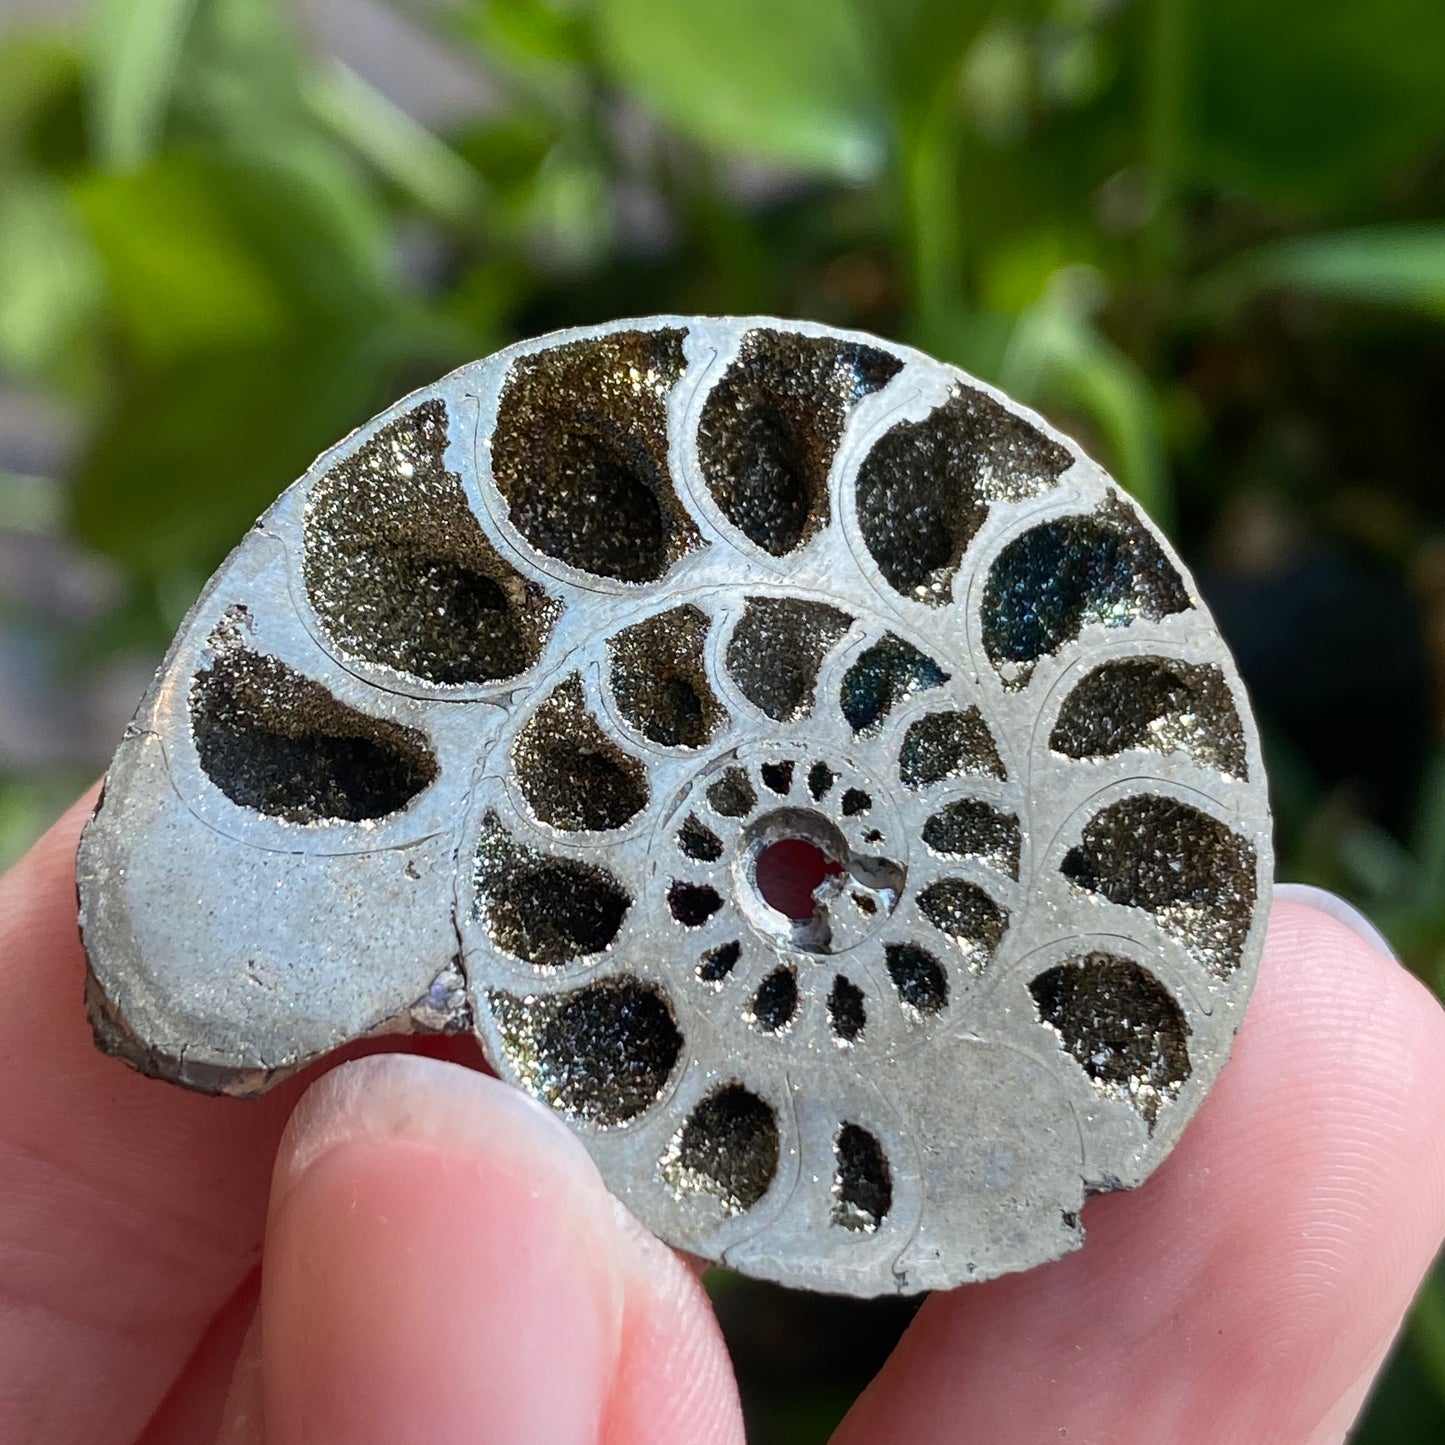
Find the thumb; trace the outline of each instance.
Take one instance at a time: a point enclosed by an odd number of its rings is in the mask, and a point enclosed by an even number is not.
[[[546,1109],[499,1081],[459,1066],[413,1056],[381,1055],[342,1065],[313,1085],[295,1111],[278,1154],[266,1237],[261,1305],[236,1371],[220,1438],[223,1445],[385,1445],[413,1440],[435,1445],[651,1445],[740,1445],[743,1434],[735,1387],[716,1321],[692,1272],[612,1200],[581,1144]]]

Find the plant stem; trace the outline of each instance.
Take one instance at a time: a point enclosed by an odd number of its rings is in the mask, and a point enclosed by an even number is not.
[[[1148,5],[1143,92],[1143,136],[1149,207],[1142,233],[1142,260],[1146,273],[1171,289],[1179,261],[1179,187],[1188,100],[1187,25],[1186,0],[1151,0]]]
[[[930,103],[900,137],[902,181],[915,324],[921,339],[936,337],[962,298],[963,231],[958,190],[956,142],[958,131],[951,84],[940,86]]]

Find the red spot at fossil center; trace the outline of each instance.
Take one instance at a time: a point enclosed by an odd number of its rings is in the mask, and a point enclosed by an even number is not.
[[[804,922],[813,916],[816,905],[814,893],[827,878],[838,876],[842,871],[841,865],[827,857],[815,843],[801,838],[785,838],[769,845],[758,855],[756,865],[756,885],[764,901],[792,920]]]

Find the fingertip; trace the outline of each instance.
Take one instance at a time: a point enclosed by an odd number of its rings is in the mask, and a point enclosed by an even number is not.
[[[1387,1010],[1391,1019],[1406,1025],[1428,1051],[1445,1046],[1445,1011],[1439,998],[1419,977],[1403,965],[1382,933],[1355,907],[1321,889],[1284,885],[1276,890],[1266,947],[1268,967],[1262,965],[1252,1012],[1258,998],[1277,992],[1298,996],[1320,1011],[1342,1014],[1376,1005]]]
[[[1389,941],[1371,919],[1356,906],[1340,896],[1318,886],[1299,883],[1276,883],[1273,892],[1273,904],[1298,904],[1331,918],[1341,924],[1377,952],[1397,962],[1398,957]]]
[[[602,1187],[584,1147],[556,1116],[531,1097],[487,1075],[421,1055],[380,1053],[348,1061],[320,1076],[298,1100],[278,1149],[272,1189],[273,1209],[282,1202],[315,1163],[336,1148],[359,1143],[431,1145],[441,1152],[487,1158],[496,1169],[517,1170],[533,1178],[543,1175],[569,1192],[596,1193]]]
[[[1220,1088],[1240,1088],[1247,1074],[1258,1075],[1283,1103],[1297,1102],[1304,1139],[1324,1153],[1338,1178],[1349,1179],[1356,1168],[1373,1173],[1380,1186],[1375,1237],[1388,1241],[1391,1228],[1417,1264],[1408,1265],[1418,1276],[1445,1230],[1445,1008],[1424,982],[1348,920],[1310,900],[1287,897],[1272,912],[1266,962],[1241,1041],[1239,1067],[1229,1066]],[[1273,1131],[1284,1144],[1291,1122],[1281,1107]]]
[[[601,1445],[742,1445],[744,1434],[740,1403],[731,1361],[703,1284],[700,1263],[680,1257],[647,1232],[620,1203],[615,1205],[623,1231],[634,1239],[632,1304],[624,1324],[624,1344]]]
[[[1433,1142],[1445,1141],[1445,1011],[1432,991],[1374,939],[1335,910],[1322,908],[1313,900],[1287,896],[1273,907],[1259,980],[1234,1055],[1199,1120],[1208,1129],[1215,1114],[1224,1114],[1227,1124],[1248,1094],[1275,1108],[1279,1133],[1288,1130],[1287,1106],[1298,1108],[1302,1124],[1318,1126],[1334,1146],[1352,1122],[1379,1143],[1416,1133]],[[1427,1194],[1436,1184],[1432,1148],[1408,1160]]]
[[[637,1420],[644,1402],[661,1419],[723,1355],[707,1305],[685,1267],[615,1204],[582,1145],[550,1111],[495,1078],[416,1056],[379,1055],[340,1066],[313,1086],[298,1106],[278,1154],[264,1268],[262,1340],[267,1445],[388,1442],[401,1438],[499,1443],[732,1438],[712,1427],[729,1406],[726,1393],[708,1401],[697,1433],[654,1435]]]
[[[264,1267],[262,1336],[267,1445],[466,1440],[585,1442],[596,1440],[617,1361],[623,1295],[601,1196],[557,1124],[492,1078],[423,1058],[381,1055],[339,1066],[304,1095],[278,1153]]]

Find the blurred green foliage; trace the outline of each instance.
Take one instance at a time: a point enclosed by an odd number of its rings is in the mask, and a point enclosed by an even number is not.
[[[1445,11],[1429,0],[1209,4],[934,0],[599,1],[594,5],[521,0],[439,9],[428,19],[478,60],[502,102],[447,138],[430,134],[339,63],[307,54],[271,0],[100,0],[84,41],[14,37],[0,55],[0,358],[9,373],[66,396],[86,413],[88,442],[75,482],[74,533],[122,562],[165,617],[287,477],[397,389],[505,341],[533,314],[569,321],[622,308],[801,311],[881,324],[1082,425],[1125,482],[1164,521],[1171,519],[1168,347],[1269,289],[1311,290],[1439,315],[1445,283],[1445,231],[1431,224],[1339,225],[1378,212],[1392,175],[1439,138],[1441,111],[1434,60],[1445,45]],[[664,242],[644,255],[618,213],[622,186],[648,192],[663,214]],[[763,209],[738,202],[737,164],[761,161],[784,169],[786,203]],[[417,278],[398,253],[422,231],[437,249],[434,273]],[[1201,196],[1237,209],[1230,226],[1195,224]]]
[[[422,126],[354,71],[303,44],[276,0],[98,0],[81,34],[16,33],[0,38],[0,380],[61,407],[81,438],[59,510],[23,476],[0,476],[0,527],[68,535],[117,565],[124,602],[74,641],[77,668],[128,645],[158,649],[227,547],[314,455],[404,390],[520,335],[617,315],[701,311],[806,315],[910,340],[997,383],[1079,435],[1196,558],[1258,543],[1261,495],[1298,535],[1335,544],[1410,595],[1426,664],[1445,678],[1444,496],[1416,390],[1438,406],[1445,296],[1445,7],[1436,0],[584,0],[397,0],[480,74],[486,102],[441,135]],[[1391,818],[1311,756],[1306,730],[1268,717],[1284,872],[1335,886],[1373,910],[1423,977],[1445,984],[1445,769],[1424,740],[1406,762],[1413,817]],[[1361,1439],[1407,1442],[1445,1439],[1445,1297],[1438,1282],[1423,1298],[1407,1346]],[[0,777],[0,860],[15,854],[81,774]],[[848,1393],[831,1381],[813,1398],[758,1402],[758,1440],[819,1440]]]

